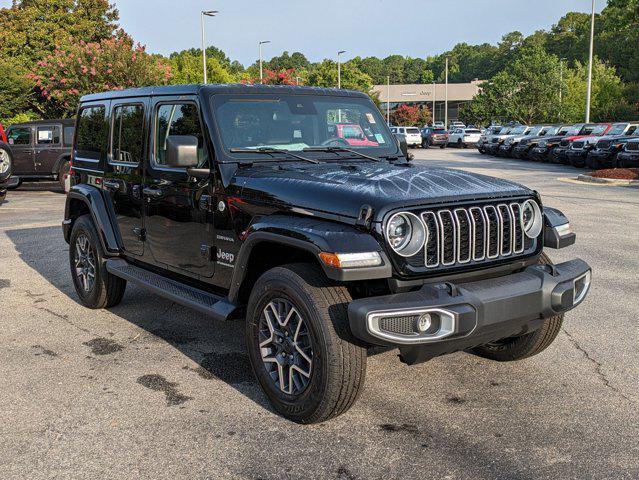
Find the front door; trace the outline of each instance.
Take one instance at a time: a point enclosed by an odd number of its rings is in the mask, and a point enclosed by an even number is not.
[[[151,100],[152,107],[150,152],[144,187],[145,213],[144,224],[146,236],[145,257],[155,264],[166,267],[178,273],[194,277],[212,277],[214,269],[212,246],[214,242],[213,220],[209,205],[211,181],[191,178],[184,168],[173,168],[166,165],[166,138],[171,135],[192,136],[198,139],[199,168],[210,168],[211,161],[203,132],[202,123],[196,97],[181,96],[174,98],[163,97]]]
[[[109,192],[109,196],[118,227],[120,237],[125,250],[129,254],[139,256],[144,254],[143,206],[142,187],[143,183],[144,161],[147,149],[147,130],[148,98],[133,99],[129,98],[123,100],[111,101],[110,125],[111,129],[110,145],[107,157],[107,164],[103,181],[103,188]]]
[[[36,173],[47,174],[56,173],[54,170],[62,149],[60,125],[39,125],[36,127],[35,144],[35,151],[34,164]]]
[[[13,158],[13,174],[17,176],[22,175],[29,175],[34,173],[34,151],[32,126],[13,126],[8,129],[6,133],[8,142],[10,144]]]

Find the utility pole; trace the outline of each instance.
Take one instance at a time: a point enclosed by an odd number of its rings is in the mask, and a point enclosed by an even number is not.
[[[338,77],[338,89],[341,89],[341,61],[340,56],[345,53],[347,52],[345,51],[339,51],[337,54]]]
[[[387,76],[387,121],[387,125],[390,126],[390,76]]]
[[[205,36],[205,22],[204,24],[205,17],[213,17],[220,12],[216,11],[201,11],[201,33],[202,49],[203,71],[203,83],[206,84],[208,83],[207,74],[207,61],[206,57]]]
[[[444,128],[448,129],[448,77],[449,65],[449,61],[448,56],[445,60],[445,117]]]
[[[435,119],[436,97],[435,95],[436,91],[436,84],[434,80],[433,82],[433,88],[432,93],[433,97],[432,102],[432,123],[433,127],[435,123]]]
[[[260,41],[259,44],[259,60],[260,78],[260,82],[262,85],[263,81],[263,65],[262,50],[262,46],[265,44],[271,43],[269,42],[271,41],[268,40],[264,41]]]
[[[595,0],[592,0],[591,27],[590,37],[589,56],[588,78],[587,85],[586,112],[585,122],[588,123],[590,122],[590,109],[591,103],[592,81],[593,54],[594,42],[594,34],[595,12]]]
[[[562,111],[563,101],[563,62],[567,59],[565,58],[560,58],[560,80],[559,101],[559,116],[558,120],[561,122]]]

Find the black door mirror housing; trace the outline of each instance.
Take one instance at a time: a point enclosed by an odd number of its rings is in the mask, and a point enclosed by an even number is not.
[[[198,140],[196,136],[180,135],[169,135],[166,140],[166,165],[169,167],[188,168],[197,167],[199,163],[198,152]]]
[[[397,141],[398,146],[402,153],[407,159],[409,158],[408,147],[406,139],[406,136],[403,134],[395,133],[394,135]]]

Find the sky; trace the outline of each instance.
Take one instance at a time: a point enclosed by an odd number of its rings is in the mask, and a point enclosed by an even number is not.
[[[218,17],[206,19],[206,45],[214,45],[224,50],[231,59],[250,66],[258,57],[258,41],[271,40],[270,44],[264,46],[264,57],[268,59],[285,51],[301,51],[312,61],[336,57],[337,51],[346,49],[345,60],[357,56],[374,56],[383,57],[393,54],[415,57],[424,57],[446,51],[458,43],[497,43],[504,34],[516,30],[528,35],[539,29],[547,29],[568,11],[590,12],[591,0],[335,0],[148,0],[113,0],[120,12],[120,23],[133,38],[146,46],[149,52],[167,55],[172,52],[200,46],[200,10],[219,10]],[[597,12],[605,6],[604,0],[597,0]],[[0,0],[0,7],[10,6],[11,0]]]

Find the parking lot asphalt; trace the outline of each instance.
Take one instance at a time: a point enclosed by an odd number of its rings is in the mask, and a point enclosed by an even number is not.
[[[90,311],[79,305],[68,270],[67,246],[61,235],[64,198],[53,183],[28,185],[9,194],[0,211],[0,479],[98,478],[207,479],[235,478],[374,479],[408,478],[489,479],[639,478],[639,267],[639,189],[573,183],[559,178],[577,176],[573,168],[483,157],[474,150],[415,150],[416,163],[465,169],[518,181],[540,190],[546,204],[564,210],[578,234],[577,244],[564,251],[548,251],[555,262],[580,256],[594,267],[593,288],[585,303],[568,315],[558,339],[542,354],[520,362],[500,364],[460,352],[411,367],[401,364],[393,351],[369,357],[366,387],[358,403],[345,415],[319,426],[298,426],[272,412],[253,379],[244,347],[242,322],[220,323],[129,285],[123,303],[108,311]]]

